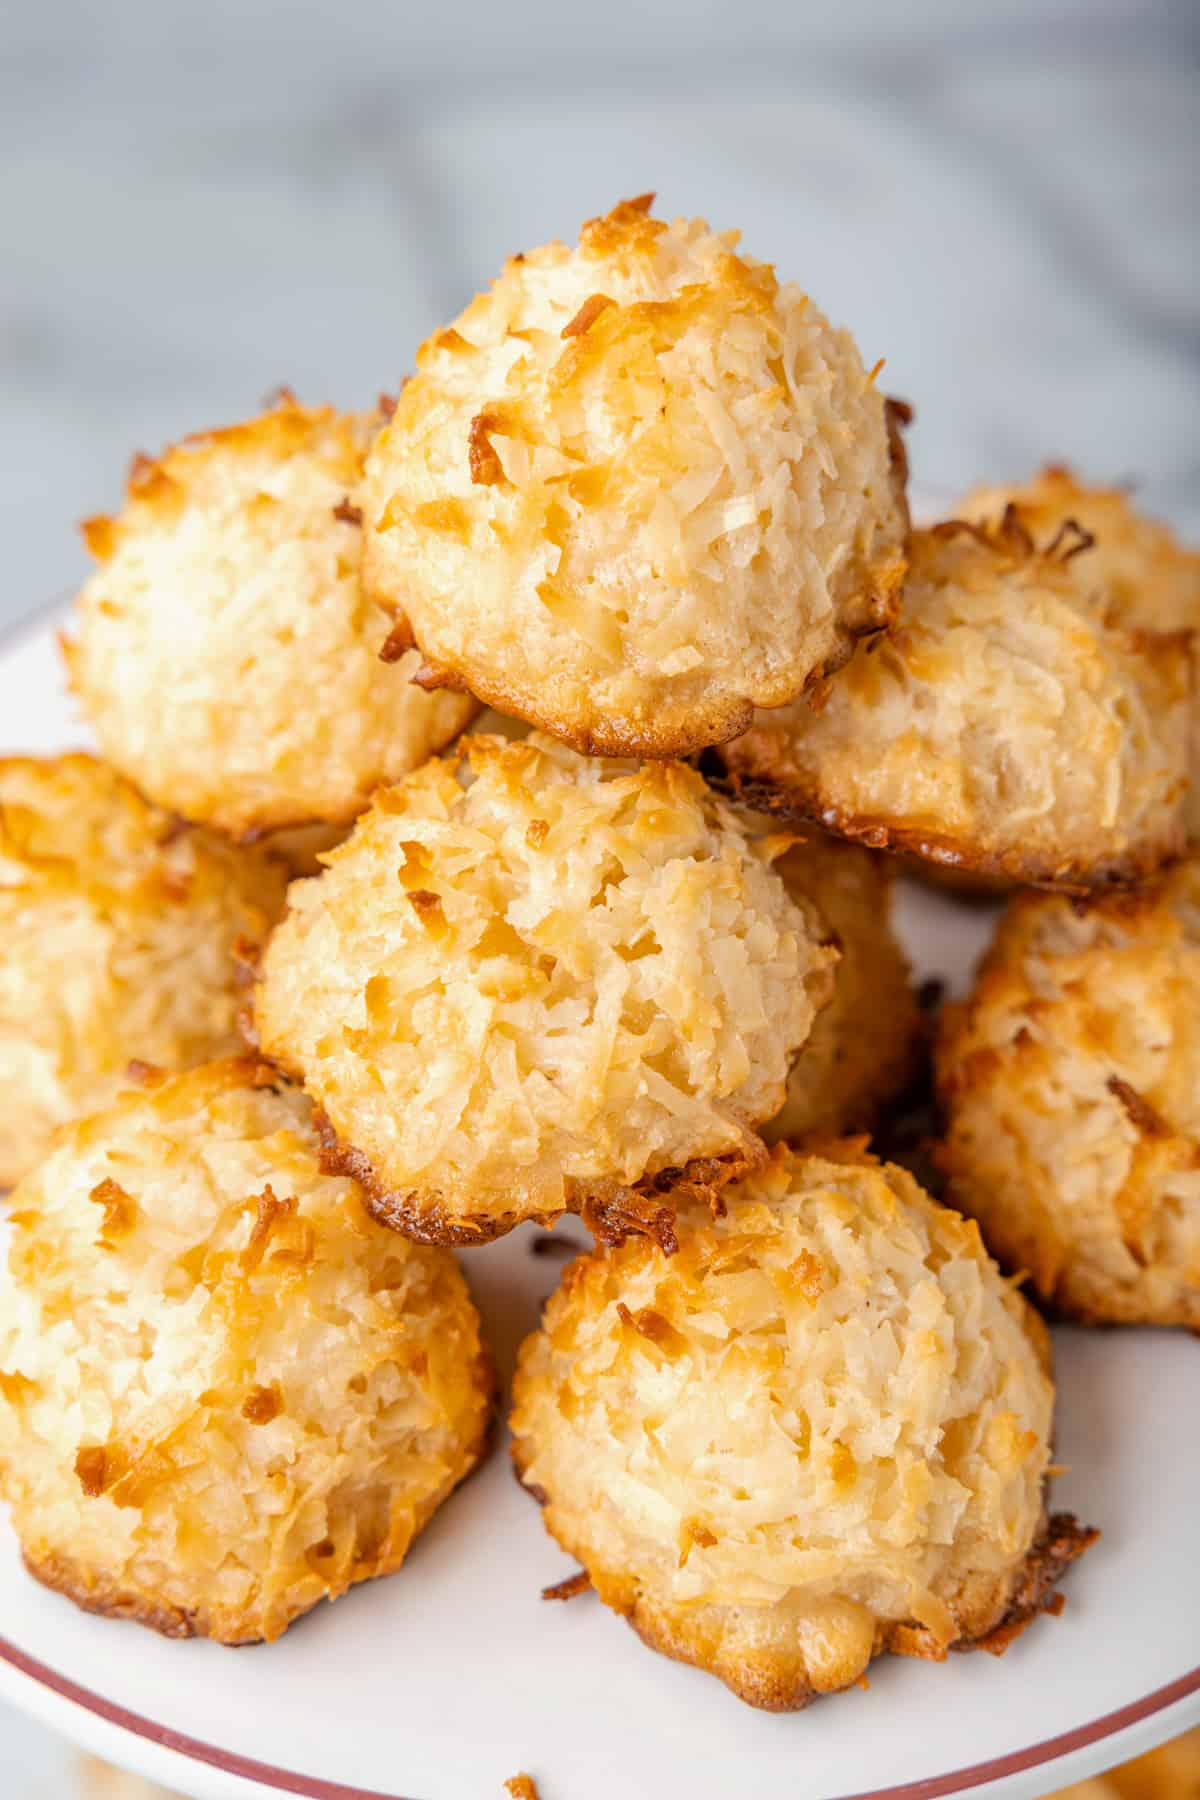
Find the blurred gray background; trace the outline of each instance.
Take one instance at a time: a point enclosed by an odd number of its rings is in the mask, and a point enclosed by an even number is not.
[[[129,453],[249,412],[283,379],[305,398],[363,405],[410,368],[416,342],[450,317],[511,251],[563,235],[619,197],[656,187],[664,213],[701,212],[802,283],[829,314],[854,328],[867,361],[886,356],[888,389],[915,401],[914,479],[933,504],[977,479],[1021,474],[1049,456],[1072,458],[1095,478],[1135,478],[1147,504],[1200,537],[1200,4],[1166,0],[844,0],[815,7],[789,0],[519,0],[291,7],[274,0],[209,0],[202,5],[37,0],[5,11],[0,48],[0,525],[4,551],[0,628],[83,575],[76,520],[115,504]],[[57,1800],[73,1792],[65,1756],[41,1733],[0,1711],[0,1794],[7,1800]]]
[[[0,285],[0,517],[5,553],[0,620],[77,581],[85,566],[75,521],[116,502],[129,452],[247,413],[281,379],[307,397],[362,405],[411,366],[413,346],[491,276],[506,253],[575,229],[618,197],[656,186],[666,213],[701,211],[809,288],[823,309],[855,330],[868,362],[885,355],[889,388],[916,401],[915,478],[936,499],[977,478],[1019,473],[1050,454],[1075,458],[1093,475],[1137,478],[1149,502],[1194,528],[1200,521],[1200,294],[1197,215],[1200,7],[1192,0],[909,0],[844,0],[816,7],[779,0],[520,0],[293,8],[274,0],[211,0],[199,5],[50,0],[7,10],[2,47],[3,228]]]

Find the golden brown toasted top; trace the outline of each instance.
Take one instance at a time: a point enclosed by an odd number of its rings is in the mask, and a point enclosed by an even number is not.
[[[1065,465],[1049,465],[1027,483],[976,488],[961,504],[964,517],[997,525],[1009,508],[1021,528],[1039,542],[1049,542],[1062,531],[1073,535],[1086,551],[1077,572],[1082,580],[1104,590],[1116,617],[1128,625],[1165,632],[1200,629],[1200,553],[1183,545],[1168,526],[1136,509],[1125,488],[1084,485]]]
[[[436,1200],[456,1213],[556,1213],[594,1182],[628,1183],[696,1159],[759,1151],[748,1127],[780,1105],[789,1064],[827,993],[834,954],[822,941],[826,931],[801,901],[793,901],[770,864],[788,840],[758,838],[696,771],[680,763],[640,764],[585,758],[537,735],[519,742],[474,737],[381,794],[317,881],[292,887],[288,919],[269,943],[254,1006],[264,1050],[298,1074],[323,1107],[339,1140],[365,1155],[382,1187]]]

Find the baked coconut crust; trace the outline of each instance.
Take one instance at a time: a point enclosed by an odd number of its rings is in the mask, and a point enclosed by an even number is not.
[[[956,519],[913,535],[901,621],[892,635],[862,649],[841,675],[809,699],[757,717],[751,730],[719,752],[739,795],[784,817],[814,820],[838,835],[969,877],[1009,886],[1035,885],[1082,891],[1139,881],[1181,853],[1186,843],[1193,674],[1190,637],[1130,628],[1105,590],[1087,575],[1093,539],[1068,523],[1039,547],[1012,508],[993,528]]]
[[[882,397],[847,333],[834,330],[795,286],[781,286],[769,266],[735,253],[737,233],[713,234],[703,221],[655,221],[647,194],[585,224],[577,247],[551,244],[511,260],[491,289],[424,345],[390,422],[371,449],[364,486],[365,578],[371,596],[396,610],[423,651],[422,686],[463,688],[589,754],[679,757],[745,730],[755,705],[780,705],[840,668],[858,639],[886,628],[894,616],[908,530],[901,426],[908,409]]]

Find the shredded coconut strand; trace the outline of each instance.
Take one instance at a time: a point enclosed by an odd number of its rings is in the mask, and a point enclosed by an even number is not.
[[[828,993],[835,952],[821,944],[824,928],[787,890],[736,814],[688,767],[591,761],[537,737],[509,745],[496,738],[465,739],[462,759],[432,763],[380,797],[318,881],[292,888],[290,914],[268,948],[255,1008],[264,1048],[300,1074],[343,1142],[364,1153],[383,1186],[433,1197],[465,1217],[477,1210],[551,1214],[572,1203],[573,1188],[599,1181],[633,1183],[648,1173],[753,1147],[749,1127],[779,1108],[791,1060]]]

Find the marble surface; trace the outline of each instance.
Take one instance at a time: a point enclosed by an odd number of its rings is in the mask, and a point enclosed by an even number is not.
[[[827,311],[856,330],[866,358],[886,357],[888,385],[916,402],[915,474],[924,489],[949,498],[969,481],[1020,472],[1050,454],[1075,458],[1093,475],[1137,478],[1149,503],[1200,531],[1200,270],[1195,201],[1200,11],[1150,0],[995,0],[985,8],[933,0],[898,7],[853,0],[820,10],[796,4],[617,0],[569,10],[543,0],[493,7],[309,9],[225,0],[194,8],[52,0],[7,19],[0,85],[0,186],[4,224],[0,304],[0,514],[5,556],[0,621],[78,580],[85,566],[75,521],[115,502],[129,452],[246,411],[283,378],[305,395],[362,404],[409,367],[413,345],[487,279],[507,251],[560,234],[622,194],[656,186],[666,211],[704,211],[805,284]]]
[[[808,287],[827,312],[855,329],[866,358],[887,357],[887,386],[915,401],[914,478],[934,499],[1065,456],[1096,477],[1135,478],[1148,504],[1200,538],[1200,234],[1197,227],[1200,12],[1189,0],[993,0],[985,8],[956,0],[840,0],[835,9],[771,0],[613,0],[565,9],[560,1],[300,8],[275,0],[209,0],[204,7],[55,0],[6,14],[0,66],[0,438],[1,628],[84,573],[75,521],[115,503],[129,452],[248,411],[281,379],[305,396],[362,404],[408,369],[415,342],[459,307],[510,251],[574,229],[617,197],[655,186],[667,213],[702,211]],[[66,1753],[0,1709],[0,1793],[10,1800],[62,1800],[73,1791]]]

